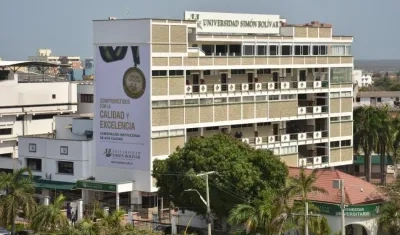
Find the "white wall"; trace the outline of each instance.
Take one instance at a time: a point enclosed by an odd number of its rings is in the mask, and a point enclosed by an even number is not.
[[[353,83],[355,83],[360,87],[366,87],[372,85],[373,81],[372,80],[372,74],[370,73],[364,73],[363,70],[353,70]]]
[[[92,140],[86,141],[62,140],[43,138],[39,138],[19,137],[19,153],[20,167],[26,167],[26,158],[35,158],[42,159],[42,172],[34,171],[34,175],[45,177],[45,175],[51,174],[54,181],[74,182],[78,179],[87,178],[93,175],[90,167],[92,154]],[[74,163],[74,174],[64,174],[58,173],[58,168],[57,161],[68,161]],[[60,146],[64,146],[68,147],[68,155],[64,155],[60,154]],[[36,152],[29,152],[29,144],[36,144]]]
[[[87,136],[83,133],[86,131],[93,131],[93,120],[82,117],[80,117],[73,115],[67,115],[63,116],[56,116],[55,119],[55,125],[56,137],[57,139],[74,140],[87,140]],[[68,128],[68,127],[72,127],[73,128]]]
[[[150,28],[151,20],[149,19],[137,20],[121,19],[116,20],[101,20],[93,22],[94,30],[94,44],[105,44],[109,43],[116,44],[121,44],[146,43],[150,43],[150,35],[151,26]],[[133,30],[125,30],[130,27]]]
[[[77,89],[78,105],[78,109],[77,113],[80,114],[93,114],[94,103],[82,103],[80,99],[81,94],[94,94],[94,85],[92,84],[78,84]]]

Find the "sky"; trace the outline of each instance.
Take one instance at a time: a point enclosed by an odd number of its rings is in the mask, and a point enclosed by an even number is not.
[[[54,0],[0,0],[0,57],[4,60],[26,60],[29,55],[35,55],[37,48],[51,48],[53,55],[65,55],[87,57],[93,57],[92,36],[93,38],[92,20],[99,19],[105,19],[111,16],[119,18],[183,18],[184,10],[199,11],[270,14],[278,14],[290,23],[300,24],[316,20],[322,23],[329,23],[333,25],[334,34],[341,35],[354,35],[354,41],[352,49],[355,59],[400,59],[400,45],[397,41],[400,37],[400,32],[397,17],[400,1],[396,0],[243,0],[148,0],[141,1],[135,0],[70,0],[66,1]]]

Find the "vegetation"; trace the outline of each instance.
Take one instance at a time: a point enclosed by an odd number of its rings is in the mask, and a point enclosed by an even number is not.
[[[397,79],[392,79],[388,78],[388,75],[387,75],[383,77],[375,77],[372,85],[368,87],[364,87],[360,88],[360,91],[400,91],[400,81]]]
[[[17,216],[22,214],[24,217],[29,218],[34,213],[36,208],[36,204],[33,196],[34,190],[34,184],[32,179],[32,175],[30,170],[26,168],[22,168],[17,170],[10,174],[0,173],[0,190],[4,191],[6,195],[0,195],[0,205],[1,219],[2,225],[6,227],[10,224],[12,234],[15,234],[15,221]]]
[[[213,211],[219,218],[226,218],[231,210],[235,205],[262,198],[263,193],[284,187],[288,172],[287,166],[269,151],[261,150],[257,150],[244,143],[225,134],[218,134],[208,138],[198,137],[190,138],[183,148],[179,148],[165,160],[155,160],[153,167],[153,175],[157,181],[157,185],[160,193],[164,198],[170,198],[177,207],[185,208],[189,208],[193,211],[202,214],[206,214],[206,208],[196,193],[190,192],[185,192],[186,189],[196,189],[205,197],[206,186],[204,178],[195,175],[202,172],[215,171],[219,173],[210,177],[210,199]]]
[[[371,157],[372,153],[379,153],[385,156],[388,154],[397,155],[393,153],[399,151],[397,150],[399,143],[393,143],[393,136],[397,134],[398,130],[396,130],[398,124],[389,114],[387,107],[381,107],[381,108],[370,106],[362,106],[354,110],[353,141],[354,141],[353,145],[356,153],[360,154],[361,151],[364,156],[366,173],[366,179],[369,183],[371,180]],[[385,164],[385,162],[382,158],[381,164]]]

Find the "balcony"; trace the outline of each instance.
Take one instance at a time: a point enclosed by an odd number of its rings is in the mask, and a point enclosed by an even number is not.
[[[328,131],[316,131],[312,132],[306,132],[290,134],[276,135],[266,136],[254,137],[250,137],[242,138],[242,142],[252,145],[259,146],[273,144],[279,144],[293,142],[299,142],[296,144],[301,144],[301,142],[305,143],[308,141],[315,141],[320,142],[321,139],[329,137],[328,136]]]
[[[329,113],[329,111],[328,106],[305,106],[303,107],[298,107],[298,115],[308,115],[321,114],[325,114]]]
[[[295,91],[316,90],[321,91],[321,89],[328,88],[328,81],[288,81],[286,82],[271,82],[249,83],[232,83],[220,84],[222,83],[214,84],[186,85],[185,92],[187,94],[209,94],[224,93],[247,92],[254,91],[258,92],[267,91],[271,92],[278,91],[297,90]]]
[[[283,65],[287,66],[292,65],[323,65],[326,67],[327,64],[353,64],[353,56],[195,56],[193,57],[186,57],[182,59],[181,57],[152,57],[152,66],[171,66],[171,63],[174,66],[192,66],[196,67],[201,66],[207,67],[214,66],[240,66],[265,67],[267,64],[270,67],[278,67]],[[194,55],[194,50],[190,55]],[[173,62],[169,63],[169,61],[175,61]]]
[[[301,167],[312,167],[319,166],[323,164],[329,164],[329,156],[324,155],[322,156],[316,156],[303,158],[299,158],[298,161],[298,165]]]

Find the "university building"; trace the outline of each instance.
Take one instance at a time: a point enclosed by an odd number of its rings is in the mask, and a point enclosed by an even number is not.
[[[96,89],[94,123],[94,131],[96,167],[94,177],[100,184],[106,182],[115,184],[118,189],[120,183],[132,182],[131,204],[142,205],[143,201],[156,203],[156,181],[151,177],[153,160],[166,158],[179,146],[183,146],[188,139],[194,136],[210,136],[222,131],[256,148],[271,150],[290,166],[296,167],[321,168],[353,164],[352,132],[353,88],[352,80],[353,58],[351,52],[352,36],[333,35],[332,25],[313,21],[307,24],[292,24],[278,15],[263,15],[196,12],[185,12],[185,19],[133,19],[125,20],[112,18],[94,21],[94,36],[96,71]],[[110,111],[125,115],[125,122],[135,122],[136,130],[120,130],[125,124],[103,114]],[[115,203],[119,206],[118,195]]]

